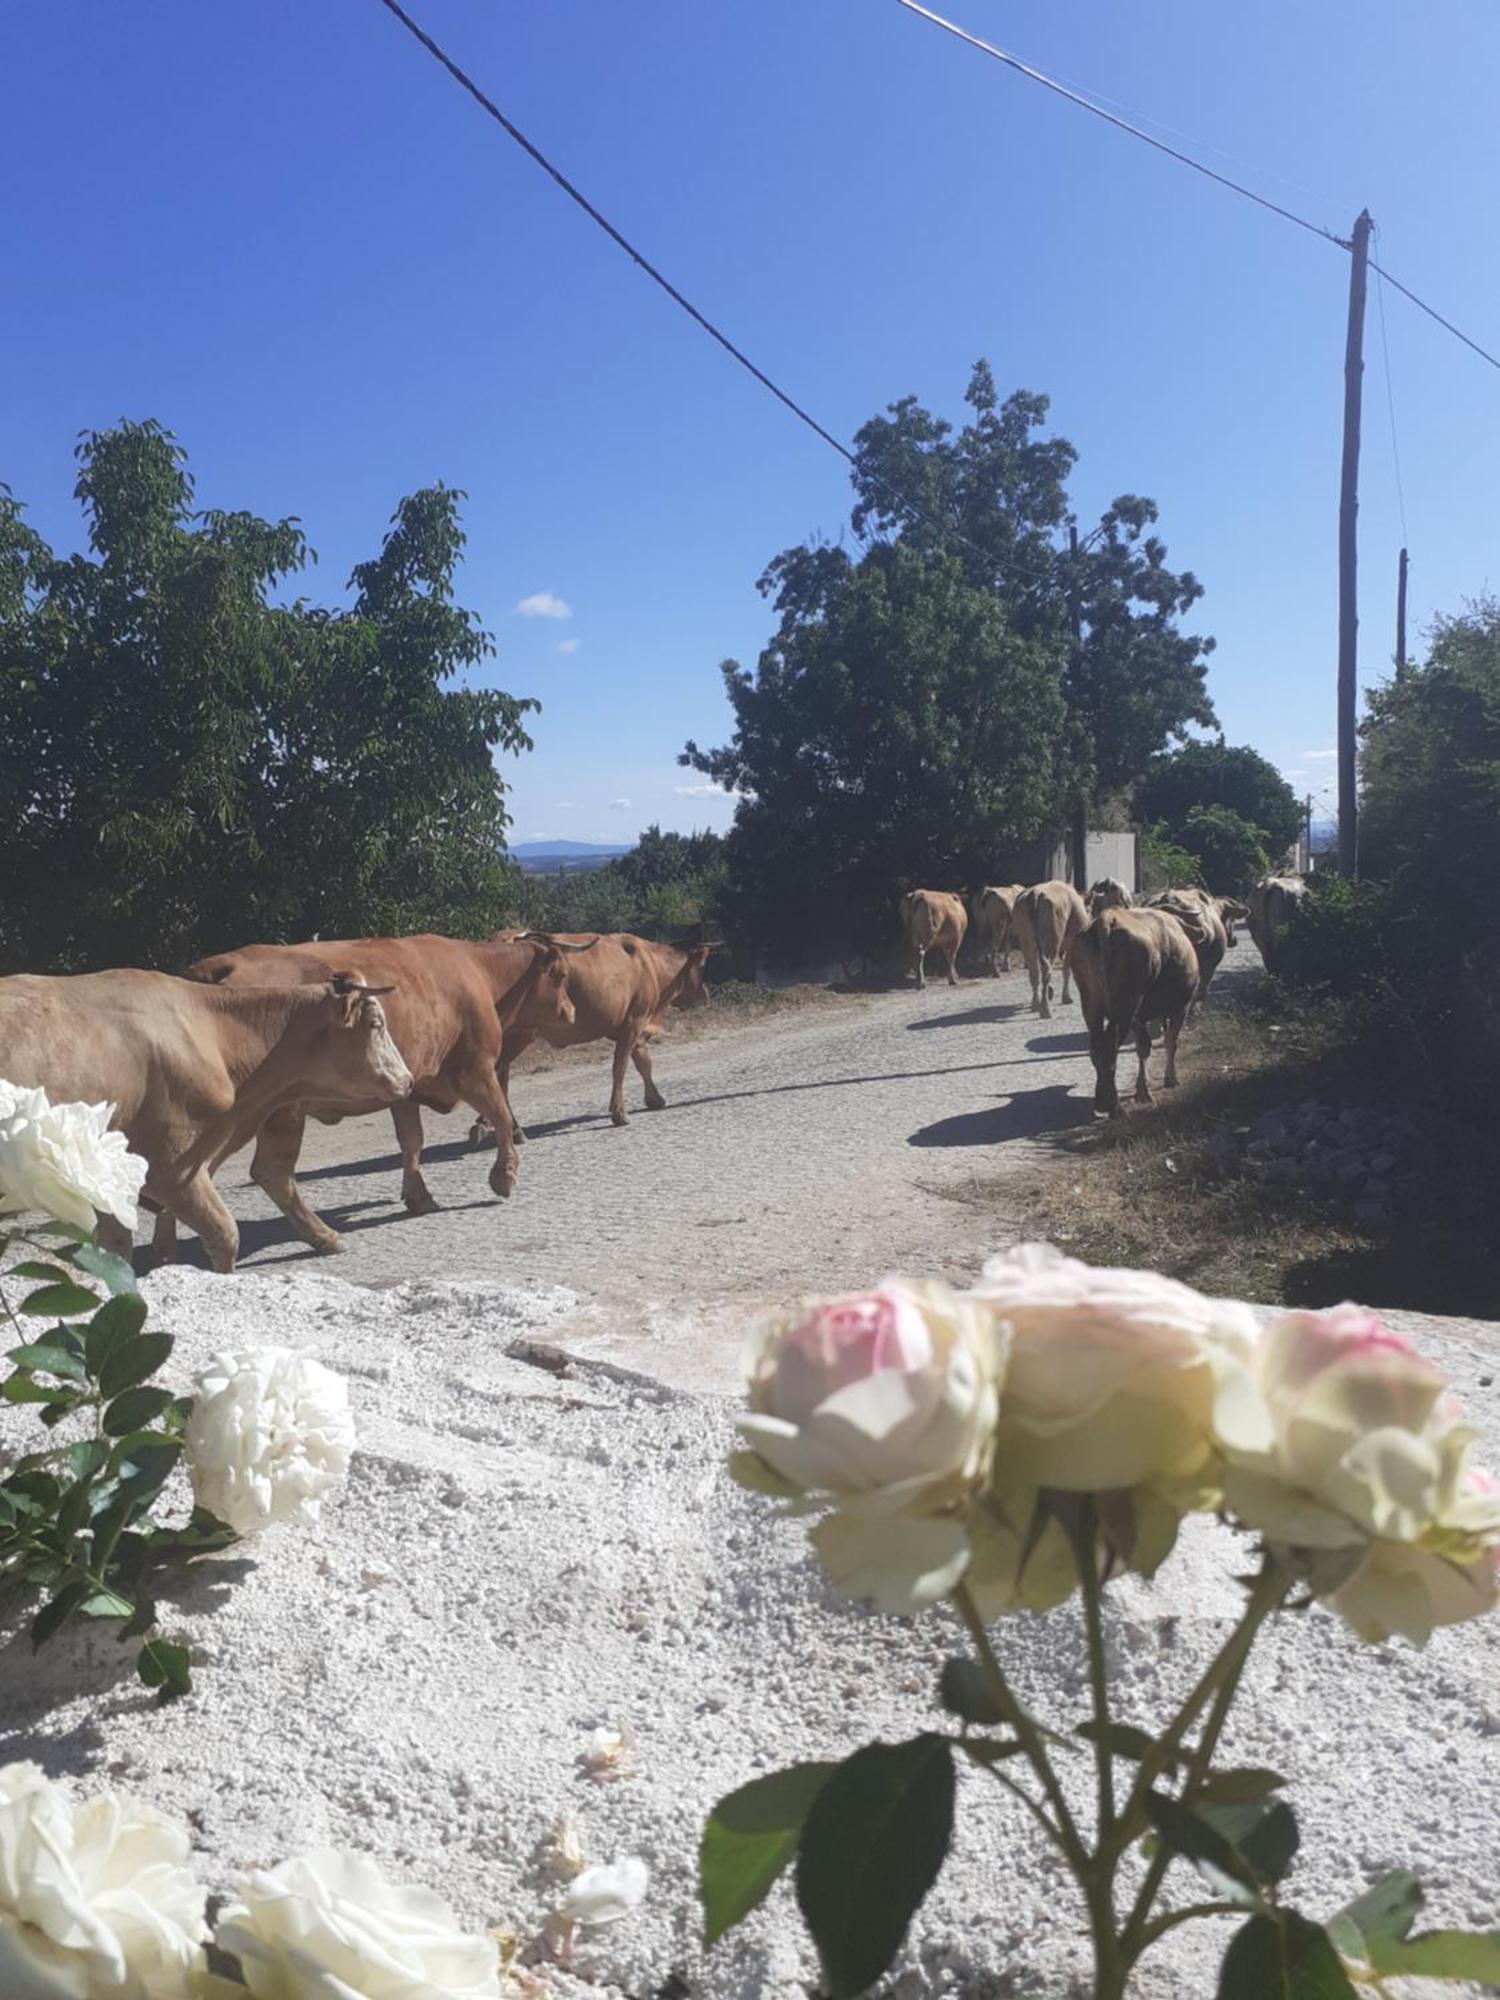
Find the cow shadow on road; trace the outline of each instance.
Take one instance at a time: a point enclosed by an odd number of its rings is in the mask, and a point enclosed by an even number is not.
[[[1055,1034],[1035,1037],[1026,1043],[1027,1050],[1039,1053],[1083,1053],[1089,1050],[1089,1037],[1086,1031],[1069,1034]]]
[[[1029,1010],[1026,1004],[1018,1002],[966,1009],[952,1014],[936,1015],[906,1023],[908,1031],[921,1031],[1007,1021]]]
[[[949,1148],[998,1145],[1019,1139],[1038,1137],[1093,1122],[1094,1113],[1090,1100],[1074,1095],[1072,1085],[1058,1084],[1012,1095],[995,1105],[942,1119],[911,1134],[907,1144],[921,1148]]]
[[[237,1217],[240,1242],[238,1264],[242,1268],[249,1259],[257,1259],[260,1266],[291,1261],[317,1261],[327,1263],[337,1273],[337,1258],[328,1258],[298,1237],[285,1218],[279,1216],[264,1218]],[[374,1200],[318,1209],[320,1217],[344,1237],[377,1228],[425,1220],[409,1213],[402,1205]],[[209,1268],[199,1237],[188,1234],[182,1238],[177,1262],[201,1269]],[[478,1201],[441,1203],[442,1214],[498,1205],[498,1199],[492,1195]],[[262,1256],[262,1252],[281,1250],[282,1255]]]

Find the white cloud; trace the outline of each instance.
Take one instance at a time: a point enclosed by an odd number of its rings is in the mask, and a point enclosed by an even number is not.
[[[519,615],[526,617],[539,617],[553,619],[569,619],[573,615],[571,607],[562,599],[549,591],[542,591],[523,598],[514,608]]]
[[[1305,751],[1302,755],[1306,761],[1316,761],[1331,760],[1337,757],[1338,752],[1336,748]]]
[[[583,809],[580,803],[568,800],[554,802],[554,810],[579,810]]]
[[[680,785],[673,788],[677,796],[701,798],[720,798],[729,799],[740,795],[729,790],[715,781],[705,781],[690,785]]]
[[[632,809],[632,800],[627,797],[621,797],[610,802],[612,810],[622,811]]]
[[[571,656],[578,651],[580,642],[577,638],[569,638],[559,643],[557,649],[560,654]]]

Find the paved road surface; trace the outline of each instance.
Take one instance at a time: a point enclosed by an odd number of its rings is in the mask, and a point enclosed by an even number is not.
[[[851,1287],[898,1266],[960,1275],[974,1269],[992,1242],[976,1240],[974,1210],[946,1197],[978,1176],[1028,1172],[1039,1138],[1091,1118],[1092,1073],[1076,1004],[1040,1022],[1026,1006],[1024,974],[787,1013],[757,1026],[711,1025],[696,1038],[663,1037],[655,1069],[670,1108],[640,1113],[638,1078],[627,1078],[631,1123],[618,1131],[607,1122],[608,1045],[513,1081],[517,1112],[528,1129],[517,1193],[503,1204],[488,1194],[489,1154],[467,1147],[468,1113],[429,1119],[424,1172],[443,1212],[413,1219],[402,1210],[392,1128],[385,1114],[310,1130],[301,1179],[308,1201],[344,1235],[343,1255],[316,1259],[246,1176],[247,1155],[227,1163],[219,1182],[242,1227],[242,1268],[269,1270],[306,1262],[360,1283],[386,1284],[417,1277],[568,1285],[589,1303],[574,1330],[578,1342],[692,1381],[727,1383],[747,1310],[806,1290]]]

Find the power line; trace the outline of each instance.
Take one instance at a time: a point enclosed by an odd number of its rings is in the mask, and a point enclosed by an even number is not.
[[[1409,544],[1394,400],[1384,300],[1384,279],[1377,284],[1377,294],[1395,480],[1402,533],[1403,552]]]
[[[1353,248],[1349,240],[1273,201],[1176,148],[1008,52],[988,42],[914,0],[899,0],[900,5],[942,30],[1192,170],[1304,230],[1347,252]],[[1466,334],[1422,298],[1371,260],[1370,267],[1437,323],[1499,371],[1500,360]]]
[[[920,4],[920,0],[900,0],[901,5],[958,39],[1034,81],[1180,163],[1318,237],[1348,250],[1349,243],[1334,232],[1305,218],[1211,168],[1043,72]]]
[[[396,0],[380,2],[480,106],[634,263],[790,412],[853,467],[858,465],[855,453],[786,392],[690,300],[566,177]],[[1039,570],[983,549],[950,526],[933,520],[911,504],[911,499],[877,478],[872,483],[948,540],[955,541],[1004,571],[1032,580],[1035,587],[1055,582],[1057,570]],[[1024,602],[1031,592],[1023,592],[1016,602]],[[1053,551],[1055,560],[1061,561],[1062,551]]]

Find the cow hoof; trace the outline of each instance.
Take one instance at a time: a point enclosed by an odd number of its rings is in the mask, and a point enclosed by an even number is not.
[[[658,1093],[645,1099],[644,1108],[649,1111],[659,1111],[667,1108],[667,1101]]]
[[[476,1148],[495,1145],[494,1136],[489,1127],[482,1121],[475,1121],[471,1126],[469,1132],[469,1145]]]
[[[517,1124],[512,1124],[512,1139],[514,1144],[519,1145],[526,1142],[527,1135],[524,1129]]]
[[[430,1192],[424,1188],[421,1193],[403,1197],[404,1206],[411,1215],[424,1215],[439,1212],[440,1205]]]
[[[616,1127],[625,1127],[628,1123],[628,1115],[622,1110],[611,1111],[611,1122]]]
[[[318,1236],[309,1238],[310,1245],[318,1255],[332,1255],[342,1253],[345,1247],[342,1239],[337,1233],[330,1230]]]

